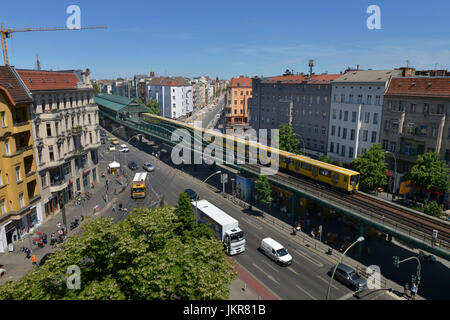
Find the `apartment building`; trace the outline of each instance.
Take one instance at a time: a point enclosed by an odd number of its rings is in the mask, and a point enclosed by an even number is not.
[[[180,77],[158,77],[149,81],[146,92],[146,99],[152,99],[157,101],[162,116],[174,119],[187,115],[193,111],[193,104],[192,85],[188,79]]]
[[[31,124],[31,107],[33,101],[31,95],[13,67],[7,65],[0,67],[0,115],[1,119],[0,138],[0,252],[6,252],[9,244],[18,242],[31,230],[43,221],[42,207],[40,201],[41,197],[38,184],[36,160],[33,150],[33,140]]]
[[[252,98],[252,79],[248,77],[241,76],[236,78],[232,78],[229,85],[227,89],[225,110],[226,124],[229,127],[233,127],[236,125],[243,126],[247,126],[248,116],[248,112],[247,108],[248,104],[248,99]]]
[[[389,80],[393,76],[401,76],[401,70],[349,70],[335,80],[331,82],[332,87],[331,98],[331,115],[329,124],[328,145],[328,156],[334,160],[349,164],[359,155],[362,154],[374,144],[380,142],[382,112],[384,93]]]
[[[314,156],[325,155],[327,150],[328,126],[330,115],[330,106],[331,86],[329,82],[341,76],[337,74],[322,74],[318,75],[294,74],[288,70],[284,75],[266,78],[253,78],[252,87],[253,96],[249,101],[249,124],[254,129],[277,129],[284,124],[290,124],[300,143],[299,147],[301,152]]]
[[[432,151],[440,154],[440,158],[450,164],[450,77],[428,77],[413,76],[409,77],[393,77],[389,83],[385,95],[382,123],[381,141],[383,149],[390,151],[386,156],[390,170],[394,170],[396,161],[398,181],[395,185],[400,186],[399,181],[404,174],[410,170],[417,160],[417,156]]]
[[[58,213],[60,209],[60,201],[66,203],[74,198],[74,193],[88,191],[92,184],[98,182],[98,155],[97,151],[100,146],[100,133],[98,107],[94,102],[94,91],[90,82],[89,69],[84,72],[80,70],[62,71],[17,70],[18,74],[31,93],[33,99],[32,116],[33,139],[42,200],[42,204],[45,209],[45,218]]]

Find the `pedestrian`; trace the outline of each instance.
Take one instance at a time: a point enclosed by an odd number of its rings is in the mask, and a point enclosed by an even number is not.
[[[31,255],[31,250],[28,248],[25,249],[26,257],[28,259],[30,259]]]
[[[415,296],[417,292],[417,287],[415,283],[413,281],[411,288],[411,296],[412,300],[415,300]]]
[[[314,229],[312,229],[311,233],[311,237],[314,238],[315,238],[315,236]]]
[[[33,255],[32,258],[32,264],[35,265],[36,265],[37,262],[36,255]]]
[[[45,233],[43,233],[42,238],[42,240],[45,246],[47,243],[47,234]]]
[[[404,289],[404,296],[409,298],[409,293],[408,295],[409,290],[409,286],[408,281],[406,284],[405,282]]]
[[[52,232],[51,236],[51,240],[50,245],[53,246],[56,242],[57,240],[54,232],[53,234]]]
[[[122,202],[120,202],[119,205],[119,211],[122,211]]]
[[[116,207],[115,202],[112,207],[112,210],[115,214],[116,212]]]

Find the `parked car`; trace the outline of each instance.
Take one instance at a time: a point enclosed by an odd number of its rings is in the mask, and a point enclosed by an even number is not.
[[[138,168],[137,164],[133,161],[131,161],[128,163],[128,167],[132,170],[137,170]]]
[[[143,169],[149,172],[154,171],[154,167],[151,163],[147,162],[143,164]]]
[[[112,144],[117,145],[120,143],[118,139],[117,138],[113,138],[110,140]]]
[[[119,148],[119,152],[129,152],[129,147],[128,149],[127,145],[123,144],[121,144]]]
[[[46,253],[40,261],[38,265],[40,266],[44,265],[45,262],[50,259],[51,255],[53,255],[53,253],[47,253],[47,255]]]
[[[352,289],[356,291],[357,290],[362,290],[367,287],[367,283],[366,279],[361,276],[352,268],[344,264],[340,263],[337,268],[334,277],[335,279],[348,286]],[[330,270],[329,274],[332,275],[335,265]]]
[[[191,200],[196,200],[197,198],[197,194],[194,190],[190,189],[185,189],[184,192],[186,192],[189,196]]]
[[[262,239],[261,244],[259,250],[273,260],[279,264],[283,266],[287,266],[292,264],[292,257],[284,247],[279,243],[271,238],[266,238]]]
[[[110,144],[108,149],[110,150],[108,151],[115,151],[116,150],[114,145],[112,144]]]
[[[103,130],[101,130],[100,133],[101,137],[105,137],[106,136],[106,132]]]

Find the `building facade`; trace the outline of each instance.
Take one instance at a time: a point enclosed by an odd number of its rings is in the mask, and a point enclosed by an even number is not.
[[[36,157],[39,185],[45,214],[44,219],[60,212],[60,204],[68,202],[73,199],[76,192],[84,193],[90,189],[91,185],[98,182],[98,155],[97,151],[100,146],[100,133],[98,107],[94,102],[94,92],[89,77],[89,68],[85,73],[77,70],[60,72],[28,70],[17,70],[23,82],[31,92],[33,100],[32,117],[33,138]]]
[[[337,79],[331,82],[332,86],[331,105],[331,113],[329,125],[328,144],[328,156],[333,160],[340,161],[347,164],[352,162],[358,155],[362,154],[374,144],[380,142],[382,111],[384,93],[389,80],[392,76],[401,75],[401,71],[397,70],[349,70]]]
[[[40,201],[41,197],[38,182],[36,159],[33,150],[35,144],[32,133],[31,120],[31,107],[33,101],[31,95],[13,67],[7,66],[0,66],[0,115],[1,119],[0,138],[0,252],[6,252],[9,244],[18,242],[43,221],[42,207]]]
[[[253,96],[249,101],[249,124],[254,129],[277,129],[284,124],[290,124],[300,143],[299,147],[301,152],[309,155],[318,156],[326,154],[327,149],[328,127],[330,112],[330,102],[331,88],[330,81],[339,77],[339,75],[327,74],[316,75],[294,74],[287,72],[283,75],[267,78],[253,78],[252,88]]]
[[[189,115],[193,110],[193,105],[192,86],[187,79],[180,77],[157,77],[148,82],[146,94],[147,100],[150,99],[156,100],[161,111],[161,115],[168,118],[176,119],[182,116]]]
[[[417,156],[431,151],[439,154],[441,159],[450,164],[450,77],[398,77],[392,78],[386,91],[382,121],[382,131],[381,140],[382,148],[391,152],[386,154],[389,169],[393,172],[396,164],[397,179],[396,183],[397,189],[402,176],[411,169],[417,161]]]
[[[228,87],[226,96],[225,100],[226,104],[225,107],[225,111],[226,123],[227,127],[233,127],[236,125],[243,126],[247,126],[248,118],[248,99],[252,98],[252,79],[248,77],[241,76],[237,78],[232,78]]]

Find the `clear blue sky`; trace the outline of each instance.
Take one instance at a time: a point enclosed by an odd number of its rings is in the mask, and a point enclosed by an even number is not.
[[[226,1],[207,0],[173,1],[134,0],[124,1],[109,0],[81,1],[72,0],[32,1],[15,0],[4,3],[0,18],[7,27],[65,26],[68,15],[65,8],[74,3],[81,7],[81,25],[108,25],[108,30],[95,30],[15,33],[8,41],[10,63],[18,68],[34,68],[36,52],[44,69],[78,69],[91,68],[92,78],[103,79],[136,74],[149,73],[151,68],[159,75],[178,75],[190,77],[204,75],[228,79],[234,76],[277,75],[287,68],[306,72],[308,59],[316,59],[315,72],[337,73],[347,67],[359,64],[361,68],[383,69],[404,66],[409,59],[411,66],[419,68],[450,68],[450,0],[417,1],[397,0],[335,0],[325,1],[291,0],[268,1],[264,0]],[[370,30],[366,27],[367,7],[374,4],[381,8],[381,30]]]

